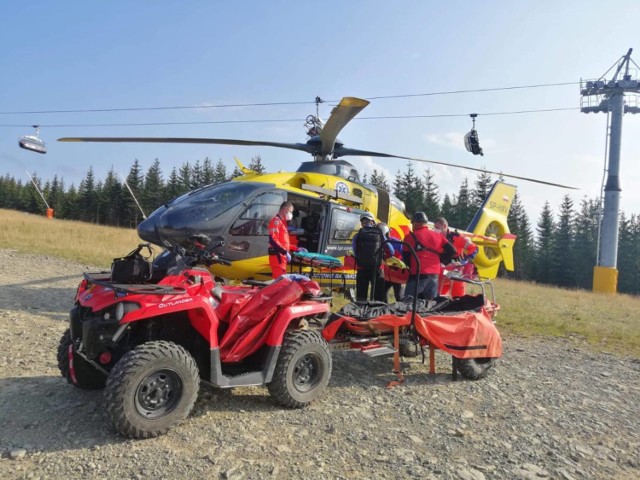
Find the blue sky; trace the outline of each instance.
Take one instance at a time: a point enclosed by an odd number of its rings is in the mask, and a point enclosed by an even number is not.
[[[0,112],[300,101],[313,101],[316,95],[331,100],[347,96],[366,97],[566,82],[598,77],[631,47],[638,49],[632,58],[640,64],[637,24],[640,2],[630,1],[448,1],[329,1],[319,2],[110,1],[106,2],[37,1],[0,3]],[[569,192],[575,203],[598,195],[604,162],[606,116],[579,113],[579,85],[520,90],[375,100],[359,116],[423,115],[480,113],[477,124],[485,157],[472,156],[463,149],[462,138],[472,123],[468,117],[385,120],[353,120],[339,136],[350,147],[451,162],[580,186],[580,192]],[[305,140],[302,122],[131,127],[42,127],[41,134],[50,151],[45,156],[18,149],[17,140],[30,128],[0,126],[0,171],[28,181],[25,168],[47,180],[57,174],[76,186],[91,165],[99,179],[112,167],[125,174],[136,157],[145,169],[158,157],[165,175],[185,161],[222,158],[231,169],[234,155],[245,160],[260,154],[268,171],[295,170],[306,154],[264,147],[243,147],[123,144],[63,144],[54,141],[61,136],[194,136],[301,142]],[[101,113],[0,115],[0,125],[180,122],[301,118],[315,111],[310,105]],[[624,119],[621,170],[623,192],[620,206],[628,213],[640,213],[640,115],[626,115]],[[556,211],[565,190],[516,181],[526,208],[534,221],[546,199]],[[443,193],[455,193],[464,175],[475,181],[475,174],[444,167],[432,167]],[[352,159],[362,172],[378,167],[391,179],[404,160]],[[481,113],[553,108],[576,107],[575,111],[488,116]],[[324,103],[320,112],[326,120],[332,106]]]

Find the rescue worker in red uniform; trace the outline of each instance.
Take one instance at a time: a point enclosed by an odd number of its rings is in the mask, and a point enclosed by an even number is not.
[[[455,258],[457,262],[449,266],[447,270],[452,272],[459,276],[470,278],[474,276],[474,267],[472,261],[478,251],[478,247],[467,237],[461,235],[456,231],[451,231],[448,227],[448,222],[444,217],[438,217],[434,223],[434,229],[444,235],[454,247],[456,251]],[[452,280],[444,277],[444,272],[445,268],[443,266],[440,278],[440,295],[445,295],[450,294],[452,298],[464,296],[465,292],[465,282]]]
[[[269,262],[272,272],[272,278],[275,279],[286,273],[287,264],[291,261],[290,248],[290,242],[287,223],[293,218],[293,213],[294,207],[290,202],[286,201],[281,205],[278,213],[271,220],[268,227],[269,235],[269,246],[268,250],[269,256]]]
[[[420,262],[420,269],[409,250],[405,246],[404,258],[406,263],[410,265],[410,275],[404,293],[409,296],[415,295],[417,285],[417,297],[432,301],[438,294],[438,281],[441,269],[440,255],[444,253],[451,256],[455,255],[455,249],[448,241],[445,236],[428,228],[428,218],[424,212],[416,212],[412,217],[411,221],[413,230],[405,237],[405,241],[414,249]]]

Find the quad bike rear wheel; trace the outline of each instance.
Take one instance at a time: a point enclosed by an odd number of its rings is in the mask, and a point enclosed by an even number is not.
[[[167,432],[174,424],[185,419],[191,411],[197,398],[199,386],[199,371],[193,358],[182,346],[166,341],[154,341],[140,345],[123,356],[114,367],[108,378],[105,391],[107,411],[115,429],[124,435],[133,438],[152,438]]]
[[[496,358],[477,358],[475,359],[456,359],[455,363],[458,371],[463,377],[472,380],[478,380],[484,378],[488,373],[490,369],[496,364]]]
[[[291,408],[299,408],[303,407],[320,396],[328,384],[331,375],[332,365],[332,360],[327,343],[318,333],[307,330],[295,330],[287,333],[275,367],[273,378],[268,387],[269,392],[278,404]]]
[[[58,367],[62,375],[70,383],[81,389],[89,390],[104,389],[107,378],[105,374],[101,372],[84,359],[84,358],[77,354],[72,355],[73,361],[73,368],[71,368],[70,358],[70,349],[73,349],[73,343],[69,328],[64,333],[60,340],[57,353],[57,357]]]

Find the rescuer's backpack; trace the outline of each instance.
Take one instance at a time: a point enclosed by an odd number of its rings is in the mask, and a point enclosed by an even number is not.
[[[370,227],[364,227],[359,230],[356,240],[356,265],[362,268],[376,268],[380,266],[382,262],[382,246],[385,239],[380,229],[374,226]]]

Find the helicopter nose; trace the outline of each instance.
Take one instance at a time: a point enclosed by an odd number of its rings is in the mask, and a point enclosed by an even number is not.
[[[140,223],[137,228],[138,234],[141,239],[156,245],[162,245],[162,241],[157,232],[156,227],[158,217],[157,215],[153,215],[148,218]]]

